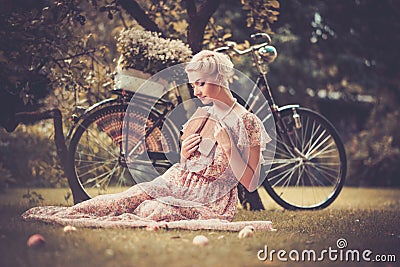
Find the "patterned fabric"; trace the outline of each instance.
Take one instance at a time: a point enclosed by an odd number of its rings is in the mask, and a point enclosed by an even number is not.
[[[73,225],[81,227],[139,227],[151,225],[165,226],[190,229],[194,228],[201,229],[235,230],[240,226],[248,225],[244,223],[229,223],[233,219],[238,203],[237,186],[238,182],[229,166],[227,157],[224,153],[222,148],[217,145],[213,150],[211,163],[207,167],[195,172],[189,170],[180,163],[174,165],[162,175],[152,181],[138,184],[121,193],[115,194],[102,195],[70,207],[56,207],[52,206],[32,208],[23,214],[22,218],[26,220],[37,220],[64,225]],[[260,120],[253,113],[245,113],[231,121],[227,120],[227,126],[240,151],[245,153],[246,148],[259,145],[264,146],[270,140]],[[271,222],[254,222],[260,229],[271,229]],[[200,156],[198,152],[189,160],[195,162]],[[193,220],[199,223],[188,223]]]

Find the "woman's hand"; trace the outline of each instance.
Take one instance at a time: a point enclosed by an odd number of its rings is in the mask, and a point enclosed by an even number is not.
[[[231,153],[232,140],[228,130],[227,127],[222,124],[218,122],[216,124],[214,136],[215,139],[218,143],[223,149],[227,156],[229,157]]]
[[[198,149],[200,141],[201,141],[201,136],[198,134],[192,134],[187,137],[187,138],[183,140],[182,144],[181,153],[181,158],[187,159]]]

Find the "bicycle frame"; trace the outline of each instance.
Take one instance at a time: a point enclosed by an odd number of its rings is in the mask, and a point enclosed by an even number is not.
[[[269,105],[277,127],[277,131],[281,136],[284,141],[285,145],[290,144],[291,148],[290,150],[294,152],[298,156],[302,158],[306,157],[298,150],[293,141],[281,118],[280,113],[285,110],[291,109],[293,113],[293,118],[295,122],[295,127],[298,129],[302,127],[299,117],[296,110],[300,107],[298,104],[293,104],[280,107],[275,103],[270,86],[267,79],[268,67],[263,67],[264,64],[268,64],[274,61],[277,55],[275,48],[269,45],[271,42],[269,35],[261,33],[251,35],[251,38],[256,39],[262,37],[266,37],[268,41],[260,44],[254,45],[247,49],[241,51],[235,48],[236,43],[232,42],[228,42],[228,46],[217,49],[217,51],[225,51],[232,50],[239,55],[243,55],[251,53],[253,61],[259,73],[258,77],[256,81],[256,85],[253,89],[246,102],[249,111],[253,111],[253,108],[259,98],[255,97],[249,105],[250,100],[253,96],[255,90],[259,88],[268,102],[264,104],[256,111],[253,112],[257,114],[259,110],[263,108],[267,105]],[[267,56],[265,61],[259,51],[265,47],[269,47],[273,54]],[[286,148],[289,153],[289,149],[287,146]],[[263,121],[269,118],[264,118]]]
[[[317,209],[326,207],[336,198],[343,184],[345,176],[346,160],[343,144],[333,126],[321,115],[308,109],[302,108],[297,104],[287,105],[280,107],[275,103],[267,78],[268,68],[264,68],[267,64],[272,62],[276,55],[276,49],[268,44],[270,42],[254,45],[244,50],[238,50],[234,46],[224,47],[218,50],[232,50],[240,55],[251,53],[259,74],[254,85],[249,88],[250,92],[246,95],[241,96],[232,91],[239,103],[259,117],[263,124],[269,127],[275,127],[277,133],[271,135],[279,146],[279,154],[275,153],[275,145],[271,142],[271,151],[276,156],[272,158],[266,154],[271,165],[272,174],[263,186],[275,201],[283,207],[289,209]],[[115,142],[110,144],[114,147],[114,154],[105,158],[103,162],[114,162],[118,159],[117,164],[111,168],[112,173],[106,175],[113,175],[115,167],[130,167],[130,164],[148,164],[166,169],[176,160],[170,156],[176,156],[179,161],[179,126],[177,121],[173,121],[169,113],[183,103],[180,93],[181,87],[171,86],[161,97],[155,97],[140,93],[121,90],[112,90],[117,97],[104,100],[92,106],[80,115],[74,117],[74,124],[68,135],[71,140],[72,148],[69,154],[71,177],[76,180],[80,190],[87,195],[86,188],[92,182],[93,178],[89,179],[82,188],[81,175],[85,182],[88,171],[76,173],[75,155],[83,133],[89,133],[90,129],[97,131],[103,131],[101,118],[107,118],[106,124],[113,125],[107,121],[113,113],[120,128],[118,134],[129,135],[131,124],[132,130],[145,136],[136,135],[135,142],[128,146],[128,142]],[[147,156],[137,148],[148,145],[147,139],[154,141],[154,137],[160,134],[160,130],[169,138],[169,151],[163,152],[164,148],[157,143],[151,142],[152,151],[147,151]],[[139,117],[139,121],[147,126],[143,131],[129,122],[123,126],[118,122],[125,117],[126,112],[130,112],[127,120]],[[87,168],[91,171],[89,158],[85,161],[85,149],[79,149],[78,165],[80,169]],[[301,188],[301,200],[293,199],[287,193]],[[310,201],[302,197],[311,186],[314,198]],[[131,103],[132,96],[139,100]],[[172,89],[176,99],[170,96]],[[101,149],[101,143],[93,144]],[[118,139],[128,137],[117,135]],[[134,110],[125,110],[132,106]],[[114,139],[114,133],[108,136]],[[241,200],[242,204],[246,202],[245,198]],[[265,37],[265,33],[258,36]],[[82,154],[84,160],[79,159]],[[111,146],[107,142],[106,147]]]

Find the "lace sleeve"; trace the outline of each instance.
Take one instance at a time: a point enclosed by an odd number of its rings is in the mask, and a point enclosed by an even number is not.
[[[261,151],[265,149],[267,143],[271,141],[270,137],[266,131],[261,121],[255,114],[251,113],[246,113],[242,115],[242,120],[239,120],[239,131],[238,146],[239,148],[250,147],[260,145]]]

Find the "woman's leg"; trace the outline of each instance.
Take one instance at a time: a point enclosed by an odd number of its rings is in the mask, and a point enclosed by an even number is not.
[[[134,186],[125,191],[120,193],[112,194],[100,195],[86,201],[79,203],[75,205],[70,208],[71,213],[82,213],[90,215],[100,216],[115,215],[119,215],[125,213],[131,213],[144,201],[152,198],[144,191],[140,185],[134,185]]]

